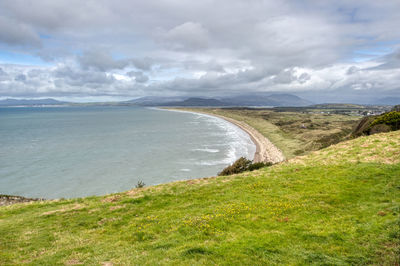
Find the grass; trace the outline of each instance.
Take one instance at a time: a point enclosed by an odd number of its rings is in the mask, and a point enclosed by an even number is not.
[[[0,208],[0,265],[18,264],[47,265],[70,264],[105,265],[152,264],[187,265],[220,264],[224,265],[237,264],[253,265],[272,264],[371,264],[394,265],[399,264],[400,230],[400,179],[399,146],[400,131],[361,138],[337,145],[288,162],[259,170],[236,175],[190,180],[150,187],[138,188],[127,192],[98,197],[17,204]],[[351,159],[357,154],[357,159]]]
[[[271,109],[240,109],[218,108],[214,109],[208,108],[203,108],[189,109],[185,108],[184,110],[188,110],[220,115],[232,118],[239,121],[243,121],[260,132],[279,148],[280,148],[287,158],[292,158],[298,155],[303,155],[339,142],[349,135],[354,127],[361,118],[357,116],[353,116],[337,114],[317,113],[287,112],[278,112]]]

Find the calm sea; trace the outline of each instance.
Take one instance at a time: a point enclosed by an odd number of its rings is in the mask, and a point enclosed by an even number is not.
[[[47,108],[0,108],[0,194],[22,195],[27,197],[66,198],[99,195],[123,191],[133,188],[140,179],[147,185],[152,185],[174,181],[215,175],[226,166],[242,156],[252,159],[256,148],[248,135],[237,127],[219,118],[198,114],[146,108],[126,107],[49,107]]]

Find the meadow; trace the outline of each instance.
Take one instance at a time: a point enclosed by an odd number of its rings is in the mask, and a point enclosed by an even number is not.
[[[237,264],[252,265],[275,264],[294,264],[336,265],[361,264],[395,265],[399,263],[400,229],[400,130],[354,139],[269,167],[236,175],[205,178],[134,189],[121,193],[97,197],[14,204],[0,208],[0,264],[63,265],[85,264],[90,265],[154,265],[196,265],[215,264],[226,265]]]
[[[310,113],[308,109],[299,108],[274,109],[228,108],[192,108],[194,109],[185,108],[184,110],[220,115],[244,122],[254,128],[266,137],[280,149],[287,158],[291,158],[335,144],[348,138],[353,129],[359,123],[360,116],[353,116],[342,114],[328,113],[330,110],[317,109]],[[298,111],[287,111],[292,109]]]

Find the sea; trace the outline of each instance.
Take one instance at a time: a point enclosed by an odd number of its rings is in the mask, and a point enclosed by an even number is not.
[[[71,198],[106,194],[125,191],[134,188],[140,180],[147,186],[177,181],[217,175],[222,169],[242,156],[253,159],[256,147],[247,133],[236,126],[220,118],[202,114],[153,108],[131,107],[103,106],[99,107],[16,107],[0,108],[0,194],[50,199],[63,198]]]

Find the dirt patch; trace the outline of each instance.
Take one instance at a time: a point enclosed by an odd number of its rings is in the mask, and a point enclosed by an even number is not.
[[[115,210],[120,209],[125,207],[125,205],[119,205],[115,206],[112,206],[108,209],[112,210]]]
[[[4,206],[13,204],[18,203],[25,203],[27,202],[42,201],[46,199],[34,198],[27,198],[19,196],[5,195],[0,195],[0,206]]]
[[[121,197],[118,195],[112,195],[114,196],[110,196],[106,198],[105,198],[102,200],[100,201],[104,203],[109,202],[115,202],[119,201]]]
[[[73,207],[69,208],[64,208],[56,210],[54,210],[42,213],[42,217],[44,215],[50,215],[56,213],[63,213],[74,210],[78,210],[84,208],[85,206],[81,204],[75,204]]]
[[[106,223],[116,221],[121,219],[119,218],[104,218],[97,223],[100,225],[102,225]]]
[[[65,265],[81,265],[85,264],[77,259],[71,259],[67,261],[66,260]]]

